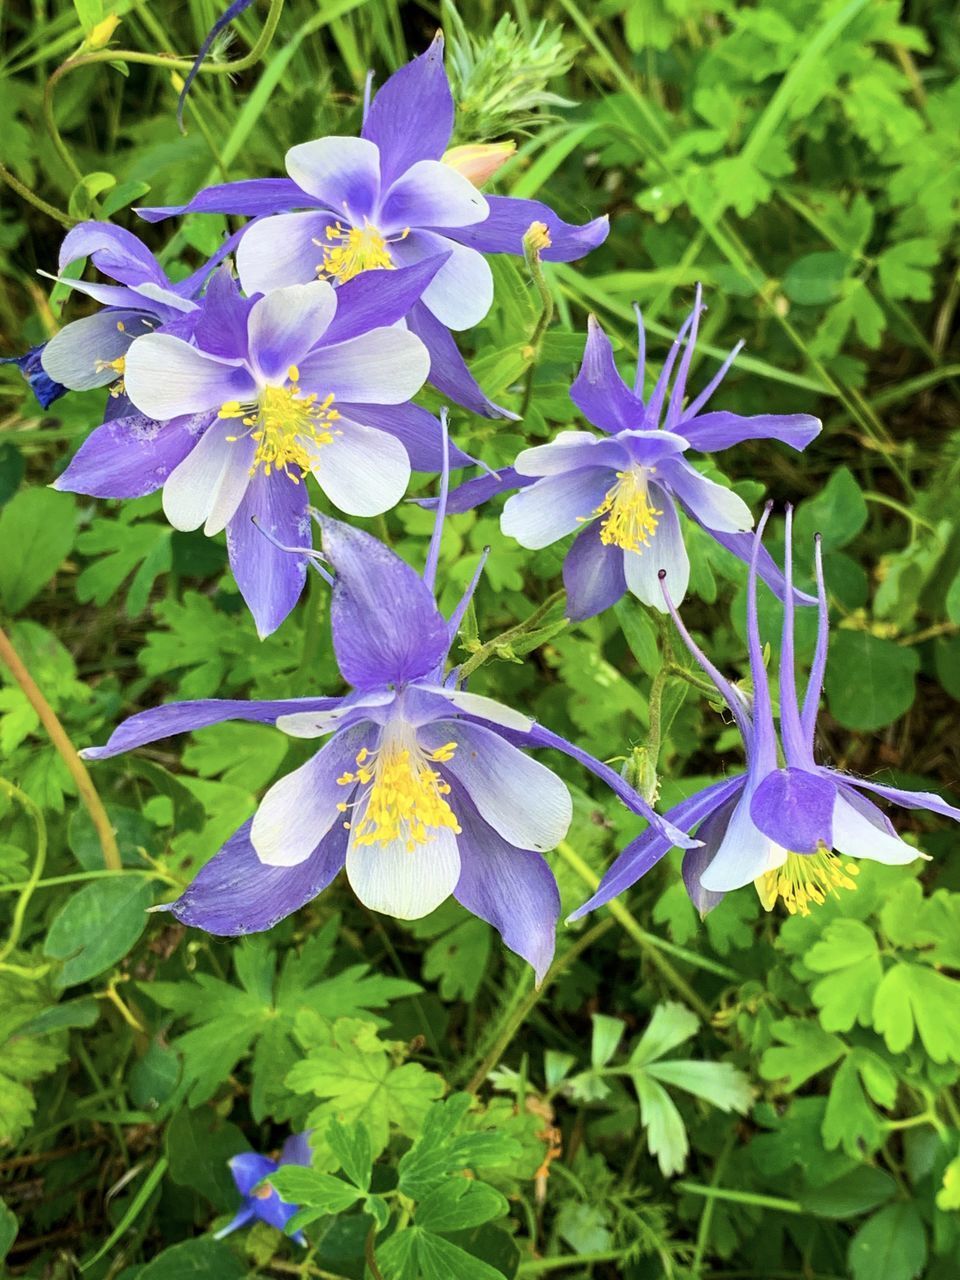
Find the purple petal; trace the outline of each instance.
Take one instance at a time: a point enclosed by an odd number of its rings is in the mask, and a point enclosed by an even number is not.
[[[276,472],[268,477],[261,467],[252,477],[237,511],[227,526],[227,547],[231,568],[241,593],[250,610],[261,639],[275,631],[297,603],[306,579],[306,557],[279,549],[264,533],[262,529],[284,547],[311,548],[312,541],[306,485],[302,482],[294,485],[284,473]]]
[[[641,426],[644,419],[644,402],[630,390],[617,369],[610,339],[592,314],[588,320],[588,336],[579,373],[570,390],[570,397],[588,420],[601,429],[612,433]]]
[[[727,827],[737,803],[737,792],[703,821],[696,834],[703,840],[702,848],[684,851],[681,870],[688,896],[702,918],[719,904],[725,896],[724,892],[705,889],[702,883],[702,878],[725,837]]]
[[[507,947],[532,965],[539,985],[553,958],[561,898],[552,872],[542,855],[512,846],[481,818],[462,788],[456,787],[450,800],[462,830],[458,837],[462,871],[453,895],[465,908],[497,929]]]
[[[515,468],[519,474],[536,478],[563,473],[589,467],[603,466],[615,471],[627,469],[631,462],[631,455],[621,440],[598,437],[589,432],[565,431],[560,433],[549,443],[522,450],[515,459]]]
[[[407,325],[424,343],[430,355],[429,383],[444,396],[475,413],[491,418],[506,418],[517,421],[517,415],[490,400],[470,373],[451,333],[422,302],[418,302],[407,315]]]
[[[700,452],[712,452],[724,449],[748,439],[775,439],[801,452],[823,429],[819,419],[807,414],[744,416],[722,411],[705,414],[690,421],[681,416],[679,428],[692,446]]]
[[[767,585],[778,599],[784,601],[786,592],[786,582],[783,574],[765,548],[761,547],[759,551],[757,566],[758,575]],[[712,529],[708,529],[712,538],[743,562],[749,564],[753,543],[753,534],[749,532],[737,533],[725,533]],[[794,598],[796,605],[816,605],[816,598],[794,587]]]
[[[137,713],[121,723],[104,746],[86,748],[80,754],[86,759],[98,760],[108,758],[167,737],[204,728],[228,720],[240,720],[266,724],[274,723],[279,716],[302,712],[330,710],[340,705],[341,698],[314,697],[271,701],[249,700],[205,699],[166,704]]]
[[[567,615],[571,621],[581,621],[599,614],[617,602],[627,590],[623,566],[623,552],[617,547],[601,543],[599,520],[587,525],[575,539],[563,563],[563,580],[567,595]]]
[[[368,270],[358,274],[338,288],[336,313],[323,338],[324,346],[341,342],[374,328],[392,325],[405,318],[446,260],[442,254],[426,258],[411,266],[388,270]]]
[[[697,846],[699,842],[680,830],[668,819],[656,814],[643,798],[614,770],[564,738],[540,725],[535,725],[527,733],[501,731],[504,737],[519,746],[542,747],[555,749],[572,758],[585,767],[608,786],[625,804],[628,809],[644,817],[663,836],[670,840],[669,848],[673,845],[684,848]]]
[[[552,245],[540,254],[545,261],[569,262],[580,258],[604,242],[609,232],[609,219],[605,215],[582,225],[567,224],[546,205],[539,201],[503,196],[487,196],[490,214],[484,222],[450,231],[451,237],[484,253],[498,252],[523,256],[523,238],[533,222],[546,224]]]
[[[43,343],[33,347],[20,356],[0,358],[0,364],[15,364],[33,392],[41,408],[47,408],[67,392],[68,388],[50,377],[43,368],[42,357],[47,343]]]
[[[463,483],[450,493],[447,504],[447,514],[459,514],[473,509],[501,493],[528,487],[537,481],[536,477],[520,477],[514,468],[508,467],[496,472],[488,472]],[[422,500],[421,505],[429,507],[435,505],[436,499]]]
[[[440,472],[442,463],[442,433],[439,419],[418,405],[406,403],[399,405],[361,405],[351,404],[342,410],[354,421],[375,427],[396,437],[405,446],[412,470],[426,472]],[[451,443],[449,449],[449,466],[456,468],[475,464],[476,460]]]
[[[950,804],[935,793],[908,790],[885,785],[830,769],[825,771],[826,774],[847,788],[866,790],[878,795],[890,802],[909,809],[918,810],[925,810],[960,822],[960,809]]]
[[[255,1216],[254,1209],[248,1205],[244,1205],[235,1215],[229,1223],[214,1234],[213,1239],[220,1240],[254,1220]]]
[[[321,520],[324,553],[336,572],[331,605],[333,640],[341,675],[357,689],[407,681],[432,672],[446,655],[449,645],[447,626],[434,601],[433,594],[414,570],[374,537],[327,517]]]
[[[401,234],[411,228],[455,228],[483,221],[488,215],[488,202],[470,180],[448,165],[436,160],[420,160],[398,178],[384,195],[379,213],[379,228],[386,237]]]
[[[528,549],[542,549],[581,527],[583,522],[591,518],[602,503],[607,492],[616,481],[614,471],[604,467],[588,467],[576,471],[539,478],[534,485],[513,494],[505,504],[500,523],[502,532]]]
[[[100,221],[86,221],[74,226],[64,238],[59,252],[58,267],[61,272],[79,258],[90,257],[99,272],[122,284],[132,286],[150,282],[169,288],[169,281],[153,254],[139,238],[123,228]]]
[[[754,791],[750,809],[751,818],[758,828],[782,847],[797,853],[814,853],[821,847],[832,849],[832,814],[837,789],[823,774],[792,767],[771,771]]]
[[[324,207],[338,214],[345,213],[347,221],[361,227],[367,219],[373,217],[380,192],[380,157],[376,146],[361,138],[346,136],[328,136],[294,146],[286,152],[285,162],[288,173],[298,185]]]
[[[318,203],[289,178],[275,179],[255,179],[215,185],[205,188],[186,204],[173,206],[136,208],[135,212],[147,222],[154,223],[186,213],[217,213],[256,217],[268,214],[306,208],[315,207]]]
[[[135,411],[127,416],[109,420],[90,434],[53,485],[55,489],[103,498],[137,498],[153,492],[162,486],[175,467],[191,452],[203,430],[212,419],[210,415],[187,416],[161,423]]]
[[[203,299],[200,313],[194,325],[193,336],[197,347],[211,354],[228,359],[245,359],[248,353],[247,322],[253,301],[242,297],[229,265],[225,265],[214,273]]]
[[[442,34],[438,32],[429,49],[391,75],[377,93],[364,120],[362,136],[377,144],[380,150],[383,183],[387,187],[418,161],[426,159],[439,160],[447,147],[453,127],[454,105],[443,63],[444,43]]]
[[[235,936],[267,930],[314,898],[331,883],[343,866],[348,834],[340,824],[335,825],[307,860],[293,867],[267,867],[259,860],[249,837],[252,822],[248,821],[231,837],[217,854],[204,866],[181,896],[168,908],[181,923],[200,928],[216,936]]]
[[[632,885],[652,868],[676,843],[660,831],[651,827],[626,847],[607,871],[593,896],[567,918],[574,921],[607,902]],[[679,827],[690,828],[703,821],[738,793],[744,784],[744,775],[710,785],[669,810],[663,819]]]
[[[666,458],[658,468],[658,479],[679,498],[689,515],[712,533],[718,530],[733,533],[752,530],[754,523],[753,516],[748,506],[733,490],[701,474],[681,457]]]
[[[292,1164],[310,1167],[312,1163],[312,1152],[310,1141],[312,1129],[304,1132],[290,1135],[285,1141],[281,1150],[279,1161],[280,1166]]]
[[[249,1196],[255,1187],[278,1168],[278,1162],[253,1151],[241,1153],[233,1157],[227,1162],[237,1190],[242,1196]]]

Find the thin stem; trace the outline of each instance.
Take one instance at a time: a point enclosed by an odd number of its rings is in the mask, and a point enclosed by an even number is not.
[[[679,1181],[674,1184],[677,1190],[717,1200],[747,1205],[800,1215],[808,1212],[799,1201],[750,1192],[704,1185],[685,1181]]]
[[[633,915],[618,899],[614,898],[605,905],[610,914],[638,946],[643,954],[657,969],[665,980],[700,1016],[707,1024],[712,1020],[712,1011],[667,959],[662,955],[658,940],[641,928]],[[579,876],[592,891],[596,891],[601,879],[566,841],[562,841],[556,848],[561,857]]]
[[[474,1073],[466,1087],[467,1092],[476,1093],[489,1074],[498,1064],[525,1020],[553,982],[561,975],[578,956],[611,928],[614,921],[607,919],[601,921],[583,935],[556,959],[539,987],[534,987],[508,1013],[493,1043]]]
[[[11,954],[18,945],[22,931],[27,908],[33,892],[41,877],[46,857],[47,843],[46,825],[41,811],[34,801],[16,786],[0,776],[0,788],[8,798],[21,806],[33,822],[36,832],[36,853],[30,879],[25,883],[15,907],[8,941],[0,949],[0,965]]]
[[[529,361],[519,417],[525,418],[532,397],[534,376],[541,349],[543,337],[552,320],[555,307],[554,297],[544,275],[541,259],[541,249],[548,247],[550,242],[542,225],[534,223],[523,237],[524,257],[540,299],[541,311],[526,351]]]
[[[561,589],[553,593],[524,620],[481,645],[459,669],[458,679],[462,683],[480,666],[491,657],[496,656],[496,651],[504,646],[509,645],[510,641],[530,632],[565,595],[565,590]]]
[[[4,165],[0,164],[0,178],[17,194],[47,216],[58,222],[68,230],[75,224],[76,220],[55,206],[42,199],[16,178]]]
[[[520,1264],[516,1272],[516,1276],[537,1275],[569,1268],[586,1266],[626,1260],[637,1251],[635,1245],[618,1250],[591,1254],[581,1254],[559,1257],[529,1260]]]
[[[710,1235],[716,1201],[716,1197],[708,1197],[703,1209],[698,1228],[695,1246],[695,1252],[691,1265],[691,1273],[695,1280],[700,1280]],[[731,1129],[718,1158],[711,1179],[710,1188],[715,1189],[720,1181],[736,1139],[736,1131]]]
[[[185,884],[174,877],[158,870],[148,870],[136,868],[119,868],[107,870],[95,870],[69,874],[38,880],[35,888],[48,888],[66,884],[87,882],[94,879],[109,878],[120,876],[141,876],[162,881],[181,892]],[[28,885],[30,880],[5,884],[0,887],[0,894],[20,891]]]
[[[383,1275],[378,1265],[375,1254],[375,1244],[377,1232],[377,1228],[376,1223],[373,1223],[366,1237],[364,1251],[364,1258],[367,1266],[374,1280],[384,1280]]]
[[[89,814],[99,838],[106,868],[116,871],[121,869],[121,861],[114,831],[108,815],[88,772],[60,721],[34,680],[4,631],[0,627],[0,660],[6,664],[40,721],[75,782],[81,800]]]

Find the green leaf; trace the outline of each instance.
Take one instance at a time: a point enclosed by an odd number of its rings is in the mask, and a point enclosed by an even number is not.
[[[84,32],[88,34],[103,18],[103,0],[73,0],[74,7]]]
[[[426,1195],[416,1208],[416,1221],[419,1226],[433,1231],[444,1232],[470,1228],[507,1214],[510,1206],[501,1193],[485,1183],[470,1179],[453,1177]]]
[[[850,1244],[848,1259],[853,1280],[915,1280],[922,1274],[929,1254],[923,1223],[915,1206],[909,1203],[899,1203],[881,1209],[860,1227]]]
[[[495,1130],[485,1131],[467,1128],[467,1120],[475,1103],[470,1094],[458,1093],[430,1107],[419,1135],[410,1150],[402,1156],[399,1165],[399,1189],[410,1198],[420,1199],[447,1180],[449,1176],[475,1167],[493,1168],[507,1164],[517,1159],[521,1149],[514,1138]]]
[[[227,1162],[230,1158],[251,1148],[237,1125],[223,1121],[211,1108],[192,1111],[185,1108],[174,1115],[166,1130],[165,1141],[171,1180],[178,1185],[196,1191],[212,1204],[219,1213],[236,1207],[237,1193]]]
[[[25,475],[26,464],[22,451],[11,441],[7,440],[0,443],[0,507],[4,506],[13,496],[17,491]]]
[[[627,595],[614,605],[613,611],[635,659],[645,674],[652,677],[658,673],[662,664],[657,639],[656,629],[648,611],[633,596]]]
[[[392,1236],[377,1252],[377,1261],[386,1280],[452,1280],[503,1280],[503,1273],[440,1236],[414,1226]]]
[[[787,1091],[794,1092],[805,1082],[829,1067],[841,1057],[845,1049],[843,1042],[836,1036],[825,1031],[816,1023],[798,1018],[789,1018],[772,1024],[771,1031],[781,1044],[767,1048],[760,1059],[759,1074],[766,1080],[784,1080]]]
[[[364,1124],[360,1121],[349,1127],[343,1125],[335,1116],[327,1126],[326,1135],[327,1143],[339,1161],[341,1168],[349,1180],[362,1191],[369,1190],[373,1164],[369,1135]]]
[[[871,930],[859,920],[841,919],[828,924],[821,938],[804,957],[804,965],[815,973],[828,974],[811,987],[811,997],[818,1009],[821,1023],[825,1031],[849,1031],[857,1021],[863,1026],[871,1026],[873,995],[883,973],[875,938]]]
[[[0,1199],[0,1263],[5,1259],[18,1234],[19,1226],[17,1218],[2,1199]]]
[[[806,1211],[819,1217],[841,1220],[865,1213],[892,1199],[896,1194],[897,1188],[895,1180],[883,1170],[869,1166],[861,1166],[824,1185],[801,1191],[797,1197]]]
[[[95,202],[100,195],[116,186],[116,177],[107,171],[95,171],[82,176],[72,190],[68,200],[68,211],[71,217],[82,220],[93,217],[96,211]]]
[[[226,1245],[206,1236],[189,1240],[165,1250],[145,1266],[139,1273],[136,1280],[248,1280],[249,1271],[246,1264]]]
[[[852,1159],[862,1159],[865,1154],[874,1153],[882,1144],[885,1133],[878,1116],[869,1103],[862,1089],[855,1058],[851,1055],[842,1062],[833,1079],[822,1128],[824,1144],[829,1151],[841,1146]]]
[[[913,1042],[915,1031],[919,1035],[928,1056],[936,1063],[960,1062],[960,981],[934,970],[912,964],[899,964],[887,971],[875,994],[873,1009],[874,1028],[885,1038],[888,1050],[895,1053],[902,1052]]]
[[[685,1006],[675,1002],[664,1002],[657,1006],[647,1027],[630,1055],[630,1066],[643,1066],[661,1057],[694,1035],[700,1027],[698,1016]]]
[[[53,919],[44,946],[44,953],[48,958],[64,961],[63,967],[53,980],[59,990],[86,981],[106,970],[128,954],[145,929],[153,896],[149,881],[138,875],[130,875],[87,884],[68,900]]]
[[[866,503],[856,479],[848,468],[843,466],[836,469],[821,490],[813,497],[801,503],[797,508],[794,531],[794,542],[797,547],[810,547],[815,533],[820,533],[825,551],[843,547],[853,540],[866,524],[868,516]]]
[[[623,1036],[625,1025],[621,1019],[609,1017],[595,1012],[591,1017],[592,1025],[591,1062],[594,1069],[602,1068],[611,1061]]]
[[[45,488],[30,488],[19,492],[0,510],[0,546],[15,550],[15,554],[0,555],[0,602],[8,613],[16,614],[35,597],[51,578],[71,551],[74,542],[76,515],[75,503],[71,497]]]
[[[362,1193],[359,1188],[331,1174],[291,1164],[282,1166],[269,1176],[268,1181],[278,1192],[285,1202],[318,1211],[318,1215],[338,1214],[343,1212],[361,1198]]]
[[[107,219],[140,198],[151,190],[150,184],[144,181],[128,181],[119,184],[106,195],[101,204],[101,213],[103,218]]]
[[[877,259],[877,269],[882,288],[887,297],[895,300],[900,299],[929,300],[932,295],[932,269],[940,260],[940,250],[935,240],[919,237],[901,241],[882,252]]]
[[[689,1145],[684,1124],[676,1106],[665,1089],[657,1082],[644,1073],[638,1073],[633,1077],[640,1104],[642,1125],[647,1129],[647,1143],[650,1153],[657,1158],[663,1177],[669,1177],[682,1171],[689,1149]]]
[[[839,296],[841,284],[852,262],[845,254],[835,251],[809,253],[794,261],[785,273],[782,283],[783,291],[792,302],[802,305],[821,306],[833,301]]]
[[[151,519],[141,519],[145,512],[138,504],[132,503],[123,507],[117,515],[100,516],[77,538],[77,549],[85,556],[97,558],[80,573],[76,583],[76,592],[78,600],[103,605],[117,596],[124,582],[132,578],[126,598],[126,614],[135,618],[146,608],[151,591],[159,575],[170,572],[172,565],[171,542],[172,532],[170,528]]]
[[[648,1065],[645,1073],[664,1083],[684,1090],[702,1099],[722,1111],[745,1114],[751,1106],[753,1095],[749,1079],[730,1063],[683,1060],[665,1060]]]
[[[900,645],[866,632],[840,629],[832,635],[825,685],[830,712],[838,722],[846,728],[871,731],[884,727],[903,716],[912,706],[915,696],[915,679],[919,666],[919,656],[914,648]]]

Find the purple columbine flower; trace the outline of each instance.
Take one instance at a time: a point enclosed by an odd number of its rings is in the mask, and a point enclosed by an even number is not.
[[[277,1191],[263,1181],[281,1167],[292,1164],[309,1167],[312,1159],[308,1131],[288,1137],[277,1160],[254,1152],[241,1153],[229,1159],[228,1165],[236,1187],[243,1199],[241,1207],[229,1224],[216,1233],[213,1238],[220,1239],[247,1224],[259,1220],[282,1231],[300,1207],[282,1200]],[[297,1232],[291,1238],[297,1243],[305,1246],[307,1242],[302,1232]]]
[[[443,38],[439,32],[429,49],[388,78],[366,111],[361,137],[328,137],[295,146],[286,153],[287,179],[250,179],[206,188],[185,205],[137,210],[150,222],[191,211],[248,215],[256,220],[244,229],[237,257],[240,279],[247,292],[263,291],[322,278],[341,285],[363,271],[402,267],[445,252],[447,260],[406,320],[431,351],[431,382],[442,394],[479,413],[496,416],[504,412],[487,399],[467,369],[448,330],[472,327],[486,315],[493,299],[493,280],[483,253],[523,254],[523,236],[534,221],[545,224],[552,245],[542,253],[545,260],[569,261],[582,256],[605,240],[609,226],[605,216],[580,227],[566,223],[539,201],[482,195],[467,178],[442,160],[453,130],[454,105],[443,62]]]
[[[354,892],[367,907],[402,919],[421,918],[451,896],[499,931],[508,947],[527,959],[541,979],[552,959],[560,896],[544,854],[564,838],[573,812],[567,787],[549,768],[525,755],[523,748],[545,747],[563,751],[605,781],[630,809],[649,819],[670,843],[688,847],[696,843],[658,816],[611,768],[502,703],[457,687],[454,673],[444,680],[444,664],[477,579],[449,620],[438,611],[434,595],[443,501],[422,577],[374,537],[331,519],[322,519],[324,560],[335,570],[331,604],[333,643],[341,674],[354,690],[345,697],[270,702],[198,701],[165,706],[136,715],[116,729],[106,746],[86,750],[87,758],[109,757],[160,738],[233,718],[270,722],[293,737],[328,739],[311,760],[269,788],[252,820],[242,826],[169,908],[180,921],[222,936],[266,930],[316,896],[344,868]]]
[[[541,549],[579,529],[563,564],[569,618],[579,621],[604,611],[629,591],[650,607],[664,610],[657,572],[665,568],[676,604],[686,593],[690,568],[678,514],[678,507],[739,559],[749,560],[753,517],[748,507],[735,493],[698,472],[684,456],[690,448],[706,454],[749,439],[774,438],[800,451],[821,431],[821,421],[807,414],[744,416],[725,411],[703,412],[743,344],[738,344],[703,391],[685,405],[687,375],[693,356],[702,304],[698,286],[695,305],[674,342],[648,401],[642,399],[645,356],[644,326],[638,311],[640,353],[635,388],[628,388],[616,366],[610,341],[595,318],[591,317],[582,366],[569,394],[589,421],[607,434],[603,438],[584,431],[563,432],[552,443],[524,450],[500,477],[485,476],[469,481],[451,496],[451,511],[467,510],[500,491],[521,489],[506,501],[500,528],[527,548]],[[771,558],[762,551],[759,574],[782,597],[783,579]],[[671,378],[685,338],[687,342],[670,389]]]
[[[63,490],[117,498],[141,496],[162,487],[164,511],[174,528],[215,534],[225,528],[231,568],[262,636],[276,629],[299,599],[306,576],[306,559],[280,548],[310,549],[312,538],[305,474],[312,473],[329,500],[350,515],[371,516],[392,508],[405,493],[412,467],[435,470],[441,459],[441,425],[425,410],[407,403],[425,380],[430,360],[420,339],[396,324],[443,261],[435,258],[376,281],[360,278],[337,292],[325,281],[291,286],[254,299],[242,297],[226,263],[216,273],[192,318],[191,341],[167,332],[146,334],[131,345],[124,358],[124,382],[131,413],[111,418],[90,435],[55,485]],[[455,465],[471,461],[457,450]]]
[[[202,267],[180,282],[172,283],[150,250],[133,233],[103,222],[82,222],[69,231],[61,245],[58,267],[61,273],[77,259],[88,256],[99,272],[117,283],[109,284],[72,279],[60,275],[54,278],[104,305],[98,313],[66,324],[40,351],[41,366],[50,379],[69,390],[86,390],[112,385],[113,395],[122,397],[125,356],[135,337],[152,332],[164,332],[189,338],[199,312],[197,298],[214,268],[230,251],[237,237],[229,239]]]
[[[817,716],[827,656],[829,621],[819,535],[815,552],[818,599],[818,635],[812,667],[801,708],[798,698],[794,656],[794,613],[792,559],[792,510],[787,507],[785,569],[786,586],[779,680],[780,734],[776,734],[759,630],[756,597],[762,534],[769,512],[768,506],[754,536],[748,586],[748,642],[753,699],[723,677],[689,635],[668,592],[669,575],[663,575],[665,604],[692,655],[714,683],[733,714],[744,740],[747,771],[713,784],[671,809],[665,818],[687,830],[699,823],[700,847],[685,852],[682,873],[692,901],[704,915],[728,892],[754,882],[765,909],[771,909],[779,896],[790,913],[809,914],[810,907],[842,889],[855,889],[858,866],[847,859],[868,859],[896,866],[927,856],[900,838],[886,815],[861,793],[865,791],[907,808],[925,810],[960,821],[960,810],[934,794],[904,790],[862,779],[816,763],[814,749]],[[606,873],[595,895],[570,918],[575,919],[610,900],[644,875],[672,846],[658,832],[648,831],[626,849]]]

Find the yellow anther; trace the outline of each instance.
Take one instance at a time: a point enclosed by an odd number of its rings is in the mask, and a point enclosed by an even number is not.
[[[763,907],[770,911],[779,896],[790,914],[810,915],[810,904],[822,905],[828,895],[838,896],[839,889],[853,890],[857,887],[855,878],[859,873],[859,867],[853,862],[843,862],[835,852],[824,849],[812,854],[789,853],[783,865],[764,874],[754,882]]]
[[[388,242],[374,226],[365,221],[363,228],[344,226],[338,222],[325,228],[326,243],[313,239],[322,250],[322,260],[317,269],[318,276],[342,284],[368,269],[393,269],[394,265],[388,247]],[[407,231],[400,238],[405,238]]]
[[[294,383],[299,381],[300,374],[298,366],[291,364],[288,369],[287,376],[289,381]]]
[[[649,502],[647,477],[653,469],[640,467],[617,473],[617,482],[606,494],[603,501],[589,517],[580,517],[581,521],[603,516],[600,532],[601,542],[605,545],[615,545],[625,550],[639,552],[649,544],[658,524],[658,517],[664,513]]]
[[[459,834],[461,829],[445,797],[451,793],[451,786],[430,764],[451,760],[457,744],[450,742],[432,752],[424,752],[408,726],[386,731],[380,747],[372,752],[365,748],[357,754],[357,773],[344,773],[337,781],[340,786],[359,784],[367,789],[359,793],[349,805],[337,805],[342,813],[348,807],[356,811],[353,842],[358,845],[382,845],[400,840],[408,851],[434,839],[442,827]]]
[[[332,424],[340,418],[339,412],[332,408],[333,395],[328,395],[320,404],[316,394],[302,395],[298,387],[299,369],[291,364],[288,370],[288,384],[284,386],[268,386],[261,390],[258,401],[252,405],[233,401],[225,402],[218,411],[219,418],[239,418],[257,447],[250,470],[252,476],[261,466],[268,477],[274,471],[282,472],[296,484],[314,466],[316,448],[333,442]]]
[[[116,321],[116,327],[119,332],[125,332],[125,324],[121,321]]]

